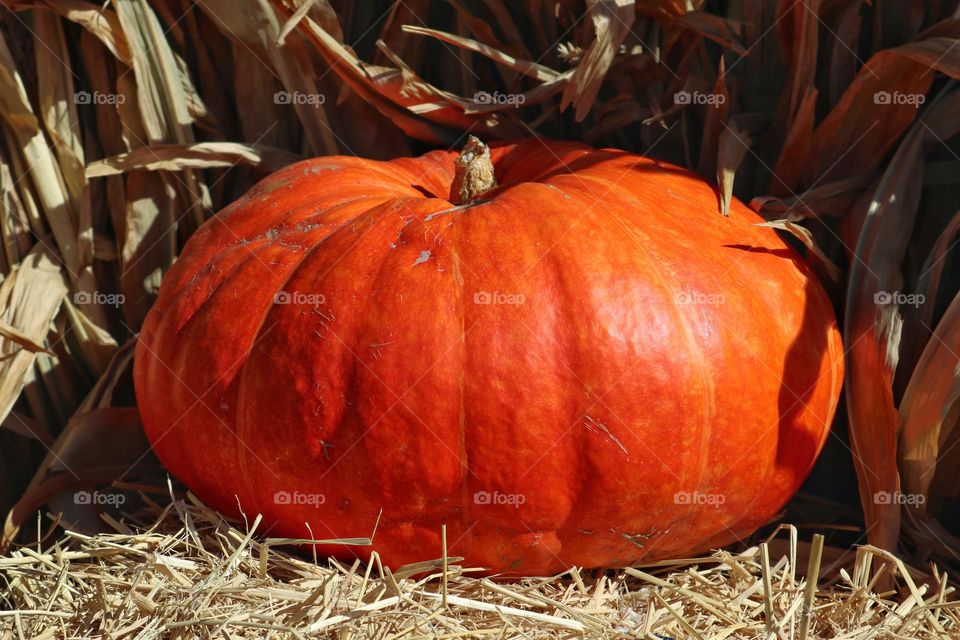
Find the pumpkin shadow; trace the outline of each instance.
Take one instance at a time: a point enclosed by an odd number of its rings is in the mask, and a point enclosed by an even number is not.
[[[755,253],[762,253],[772,255],[783,258],[789,259],[795,262],[799,260],[796,252],[788,248],[771,249],[769,248],[738,244],[721,245],[725,248],[730,248]]]
[[[532,167],[525,172],[529,174],[526,179],[532,178],[539,183],[556,176],[572,174],[602,163],[613,162],[622,159],[631,159],[642,158],[644,162],[636,163],[630,167],[630,171],[655,173],[659,175],[669,173],[685,177],[700,183],[704,180],[696,173],[649,156],[642,156],[624,151],[608,149],[595,149],[581,144],[567,142],[571,149],[580,149],[590,151],[586,155],[569,161],[561,160],[555,155],[550,156],[550,161],[559,161],[561,166],[547,172],[539,173]],[[497,157],[495,161],[496,180],[501,181],[504,173],[513,174],[519,166],[528,165],[533,141],[528,140],[518,144],[511,150]],[[546,140],[547,143],[559,144],[557,141]],[[544,143],[536,142],[536,146],[540,147]],[[491,145],[491,149],[495,149],[497,145]]]
[[[827,425],[822,437],[818,436],[816,425],[826,423],[832,406],[823,403],[821,390],[820,407],[810,405],[821,386],[830,384],[831,366],[821,375],[823,359],[830,357],[830,326],[825,327],[823,315],[828,311],[837,312],[825,289],[818,280],[816,274],[799,253],[791,248],[767,248],[744,245],[723,245],[729,248],[757,253],[764,253],[791,260],[807,276],[804,286],[805,300],[798,332],[788,346],[780,377],[780,390],[778,396],[778,434],[773,468],[770,474],[776,474],[778,482],[788,487],[790,497],[796,492],[810,474],[818,456],[828,439],[833,417]],[[839,388],[834,391],[842,398]],[[768,476],[763,484],[773,479]]]
[[[826,424],[824,428],[828,429],[832,426],[828,421],[831,407],[815,408],[809,406],[816,390],[822,386],[831,384],[831,380],[825,378],[832,375],[834,370],[831,365],[821,376],[821,362],[830,357],[829,328],[823,327],[823,309],[810,301],[827,296],[809,268],[806,286],[806,298],[800,330],[788,349],[781,380],[791,380],[789,386],[785,381],[781,386],[779,399],[780,421],[776,462],[777,468],[787,468],[793,475],[793,484],[798,488],[808,475],[829,433],[825,431],[822,437],[816,437],[807,426],[811,420]],[[802,419],[808,424],[797,424]],[[829,300],[825,304],[832,306]]]

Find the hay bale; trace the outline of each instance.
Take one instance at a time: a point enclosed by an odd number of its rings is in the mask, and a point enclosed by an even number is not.
[[[828,568],[832,577],[817,584],[821,555],[805,556],[791,527],[782,557],[770,556],[767,541],[736,554],[720,550],[711,556],[663,562],[646,567],[587,572],[574,568],[555,577],[514,580],[480,577],[453,558],[435,559],[390,572],[375,559],[368,566],[310,559],[296,553],[292,541],[258,537],[259,517],[246,527],[222,518],[190,495],[180,498],[171,495],[167,500],[151,501],[125,524],[107,516],[105,520],[115,532],[90,536],[69,531],[46,545],[22,546],[0,559],[5,610],[0,612],[0,638],[65,638],[72,637],[153,638],[225,637],[234,638],[459,638],[463,637],[588,638],[809,638],[941,639],[960,636],[960,607],[943,573],[918,586],[902,562],[870,545],[858,549],[850,566]],[[904,589],[877,594],[873,566],[885,565]]]

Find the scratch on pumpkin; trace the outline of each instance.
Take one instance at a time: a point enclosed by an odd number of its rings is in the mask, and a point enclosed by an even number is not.
[[[336,319],[333,313],[329,312],[325,313],[319,309],[315,304],[311,309],[312,313],[320,317],[327,322],[332,322]]]
[[[389,342],[376,343],[368,345],[369,348],[372,349],[373,357],[378,360],[382,357],[382,354],[380,348],[387,346],[394,343],[396,341],[387,341]]]
[[[620,535],[638,547],[643,548],[646,542],[648,542],[659,534],[655,526],[644,533],[629,534],[625,532]]]
[[[611,431],[601,422],[589,416],[585,415],[584,418],[584,423],[588,431],[593,433],[602,432],[606,434],[609,438],[625,455],[629,456],[629,453],[621,441],[613,435]]]
[[[334,445],[325,441],[326,440],[321,440],[320,442],[322,450],[324,456],[327,461],[331,461],[329,453],[329,449],[334,448]]]

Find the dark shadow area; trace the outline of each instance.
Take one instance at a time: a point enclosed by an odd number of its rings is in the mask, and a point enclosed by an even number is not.
[[[523,179],[534,179],[538,181],[545,181],[552,177],[582,171],[600,163],[643,157],[645,161],[632,167],[632,171],[662,174],[669,173],[699,181],[704,179],[695,173],[649,156],[624,151],[600,149],[596,150],[586,145],[565,141],[545,139],[528,139],[520,142],[514,149],[498,158],[495,162],[497,180],[508,177],[513,182]],[[568,149],[578,149],[591,152],[571,161],[565,161],[562,167],[541,174],[539,167],[530,166],[530,154],[539,150],[546,153],[550,162],[559,162],[558,158],[543,147],[545,145],[562,145]],[[490,148],[495,149],[500,145],[492,143]],[[516,171],[517,177],[511,176]]]
[[[781,378],[784,382],[779,395],[780,421],[776,462],[777,467],[789,467],[799,482],[805,480],[806,472],[802,466],[816,455],[819,441],[807,432],[795,426],[795,422],[806,407],[818,386],[831,384],[830,371],[824,373],[825,378],[821,379],[820,364],[829,352],[828,330],[824,328],[823,311],[833,312],[832,305],[814,276],[810,273],[805,286],[806,299],[800,331],[788,349]],[[826,310],[811,303],[818,297],[826,302]],[[839,387],[836,392],[842,396]],[[816,418],[826,417],[819,414]]]
[[[773,255],[778,257],[785,258],[792,260],[799,260],[799,257],[796,252],[788,248],[772,249],[762,247],[758,247],[750,245],[743,245],[737,244],[735,245],[724,245],[722,247],[740,250],[753,253],[761,253]]]

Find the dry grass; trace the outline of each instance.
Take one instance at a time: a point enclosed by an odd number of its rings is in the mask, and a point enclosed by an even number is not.
[[[272,638],[548,638],[783,638],[940,639],[960,636],[960,607],[945,574],[929,576],[919,585],[904,566],[876,547],[860,547],[851,566],[822,565],[815,538],[813,554],[797,543],[796,530],[787,527],[782,557],[771,557],[768,542],[736,554],[720,551],[712,556],[608,572],[569,571],[553,578],[506,581],[480,577],[456,564],[457,558],[435,560],[389,572],[378,564],[317,563],[291,553],[290,541],[255,537],[258,519],[247,529],[225,520],[189,496],[171,501],[161,495],[127,523],[106,519],[114,532],[90,536],[70,532],[47,547],[27,544],[0,560],[9,611],[0,611],[0,638]],[[892,566],[900,591],[877,594],[871,565]],[[832,577],[816,583],[821,570]]]

